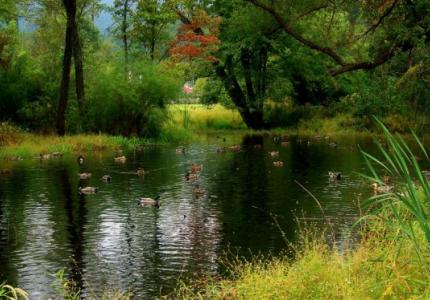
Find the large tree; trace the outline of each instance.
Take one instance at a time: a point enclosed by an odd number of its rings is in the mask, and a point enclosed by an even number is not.
[[[66,112],[68,104],[68,100],[70,80],[70,74],[72,62],[72,56],[74,58],[76,95],[78,102],[81,114],[83,113],[83,105],[85,92],[84,89],[84,81],[83,58],[82,49],[79,32],[77,17],[77,4],[76,0],[63,0],[63,3],[67,18],[62,69],[62,75],[60,89],[60,97],[57,110],[56,130],[59,135],[65,135],[65,128]]]

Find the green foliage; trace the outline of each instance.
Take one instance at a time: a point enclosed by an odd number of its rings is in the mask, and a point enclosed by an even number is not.
[[[101,131],[113,134],[121,134],[128,135],[135,134],[143,136],[152,137],[159,136],[162,124],[166,117],[166,114],[163,109],[166,103],[176,98],[180,90],[180,82],[160,66],[135,63],[133,68],[126,77],[121,67],[113,65],[104,66],[98,73],[88,94],[86,125],[87,129],[94,132]]]
[[[233,103],[227,94],[224,87],[222,82],[216,78],[207,78],[198,79],[194,87],[193,94],[198,98],[201,103],[209,105],[219,103],[228,108],[232,109],[235,107]]]

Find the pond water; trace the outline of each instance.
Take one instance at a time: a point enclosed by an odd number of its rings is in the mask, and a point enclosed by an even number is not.
[[[282,145],[271,136],[255,137],[228,136],[208,138],[205,142],[187,145],[185,154],[177,154],[174,146],[149,146],[138,152],[124,154],[129,158],[125,164],[115,164],[113,158],[115,153],[87,154],[84,166],[78,166],[75,155],[41,161],[37,158],[16,162],[0,161],[0,168],[9,168],[12,173],[0,175],[0,281],[5,280],[28,291],[32,299],[46,299],[54,294],[53,274],[63,267],[70,278],[83,290],[83,295],[96,294],[106,287],[134,292],[135,297],[149,299],[172,291],[178,279],[217,273],[221,270],[219,259],[227,252],[247,257],[253,254],[276,254],[285,249],[285,242],[279,229],[273,222],[275,217],[288,239],[295,240],[297,231],[297,220],[322,226],[328,222],[332,223],[334,240],[340,245],[349,239],[350,229],[358,214],[357,200],[366,198],[370,192],[369,186],[357,173],[367,171],[356,144],[370,150],[374,147],[371,140],[358,140],[353,137],[336,141],[338,147],[332,148],[325,139],[302,140],[291,137],[289,145]],[[203,170],[196,182],[187,182],[183,176],[193,162],[203,164]],[[161,204],[160,208],[139,206],[137,199],[141,197],[154,197],[160,194]],[[94,195],[80,195],[77,188],[81,185],[98,186],[99,192]],[[216,148],[236,144],[242,144],[239,152],[218,153]],[[329,170],[342,171],[343,179],[336,182],[330,181],[327,174]],[[191,192],[196,184],[206,189],[206,194],[198,199]],[[77,172],[92,171],[92,178],[83,182],[78,179]],[[316,202],[297,182],[314,194],[323,208],[324,214]],[[99,179],[106,174],[112,175],[112,183],[106,183]],[[135,173],[140,166],[146,170],[145,177],[138,177]],[[275,160],[283,160],[284,166],[279,168],[272,166]],[[267,152],[279,150],[279,158],[272,158]],[[262,150],[252,147],[257,143],[262,143]]]

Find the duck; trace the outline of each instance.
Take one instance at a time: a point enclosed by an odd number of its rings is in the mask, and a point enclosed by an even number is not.
[[[127,159],[125,156],[118,156],[120,157],[115,157],[114,160],[116,163],[125,163]]]
[[[54,157],[63,157],[63,153],[61,152],[53,152],[50,154]]]
[[[4,160],[9,161],[22,161],[23,159],[22,157],[18,156],[8,156],[4,158]]]
[[[388,193],[392,191],[393,190],[393,186],[387,185],[379,185],[376,183],[374,183],[371,185],[375,194],[379,194]]]
[[[288,141],[283,141],[285,142],[281,142],[281,146],[284,147],[288,147],[290,144],[290,142]]]
[[[145,206],[153,206],[158,207],[160,206],[160,202],[159,200],[160,196],[158,196],[154,198],[147,197],[143,197],[139,198],[139,201],[140,205]]]
[[[240,145],[232,145],[234,146],[230,146],[228,149],[232,152],[239,152],[241,149]]]
[[[226,148],[224,147],[218,147],[217,149],[217,153],[225,153],[226,152]]]
[[[49,154],[43,154],[41,153],[39,154],[40,160],[49,160],[51,158],[51,154],[47,153]]]
[[[177,148],[176,149],[176,154],[185,154],[185,147],[179,147]]]
[[[430,171],[426,170],[425,170],[423,171],[422,172],[423,176],[428,180],[430,180]]]
[[[77,161],[79,165],[83,165],[85,160],[85,158],[81,155],[79,155],[77,159]]]
[[[342,178],[342,176],[341,172],[337,172],[329,171],[328,174],[330,180],[341,180]]]
[[[191,169],[191,173],[198,173],[202,171],[203,166],[202,164],[198,164],[192,163]]]
[[[337,147],[337,143],[333,142],[329,142],[331,143],[328,143],[328,146],[331,148],[336,148]]]
[[[93,173],[88,173],[84,172],[82,173],[78,173],[78,175],[79,179],[84,180],[91,178],[92,174]]]
[[[108,183],[112,181],[112,177],[109,175],[103,175],[102,178],[103,181],[108,182]]]
[[[136,174],[140,177],[144,176],[145,174],[145,172],[143,168],[138,168],[138,171],[137,169]]]
[[[270,151],[269,154],[272,158],[279,157],[279,151]]]
[[[96,187],[83,187],[85,188],[79,187],[79,193],[82,194],[94,194],[98,192],[98,188]]]
[[[200,188],[198,185],[194,187],[192,191],[193,195],[197,198],[204,196],[206,192],[204,188]]]
[[[198,177],[199,176],[195,173],[192,173],[188,171],[187,171],[185,175],[185,179],[188,181],[193,181],[197,179]]]
[[[274,161],[273,164],[273,166],[278,167],[283,167],[284,166],[284,162],[282,161]]]
[[[392,177],[388,175],[383,175],[382,179],[385,184],[389,184],[392,180]]]

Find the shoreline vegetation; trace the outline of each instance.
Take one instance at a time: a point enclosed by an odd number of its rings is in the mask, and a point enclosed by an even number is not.
[[[55,134],[45,134],[31,133],[14,126],[7,122],[0,123],[0,157],[7,159],[33,157],[43,153],[61,152],[65,154],[82,153],[89,151],[101,152],[105,151],[132,150],[144,145],[165,144],[180,144],[203,141],[209,136],[238,134],[243,135],[260,134],[309,136],[328,136],[339,137],[351,135],[365,137],[369,137],[377,132],[377,128],[358,126],[354,118],[347,114],[343,114],[332,117],[323,116],[317,114],[294,125],[287,127],[255,131],[246,128],[237,110],[228,109],[219,104],[210,106],[198,104],[173,104],[167,107],[169,118],[164,124],[158,138],[143,138],[134,136],[128,137],[103,134],[82,134],[59,136]],[[397,132],[408,133],[411,127],[404,120],[400,122],[398,117],[390,116],[383,120],[389,128]]]

